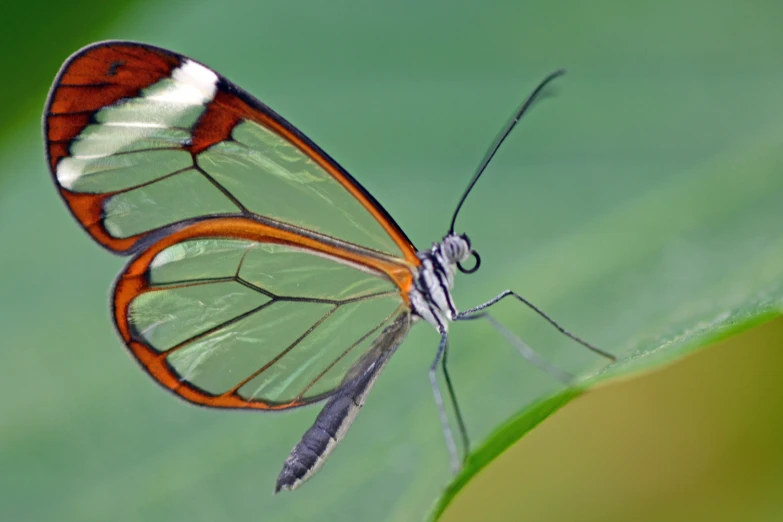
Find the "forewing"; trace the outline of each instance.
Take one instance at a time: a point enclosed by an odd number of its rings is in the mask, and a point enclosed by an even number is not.
[[[119,277],[114,290],[114,316],[119,331],[132,353],[156,380],[185,399],[208,406],[235,408],[284,409],[323,399],[350,380],[346,375],[378,343],[372,344],[383,330],[409,308],[400,284],[410,285],[410,269],[401,262],[383,264],[359,251],[348,252],[244,218],[217,218],[199,221],[166,235],[133,259]]]
[[[45,136],[50,169],[61,193],[74,215],[99,243],[115,252],[132,253],[152,231],[165,230],[174,223],[216,215],[251,216],[270,224],[285,224],[302,233],[321,234],[418,264],[413,246],[386,211],[346,171],[293,126],[255,98],[204,65],[170,51],[131,42],[103,42],[79,51],[64,64],[51,90],[44,117]]]

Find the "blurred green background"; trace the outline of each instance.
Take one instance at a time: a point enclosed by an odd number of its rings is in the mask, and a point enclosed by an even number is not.
[[[134,39],[173,49],[212,66],[287,117],[352,172],[386,207],[420,249],[443,236],[456,200],[485,148],[513,108],[545,74],[558,67],[569,68],[552,98],[537,106],[508,141],[465,207],[457,228],[469,233],[485,264],[475,276],[458,278],[455,297],[464,309],[508,287],[516,288],[582,336],[626,358],[626,368],[645,369],[675,359],[713,336],[726,334],[783,311],[783,82],[782,3],[693,0],[634,4],[617,0],[528,2],[309,2],[173,1],[109,3],[81,0],[65,3],[34,1],[1,6],[4,70],[0,152],[1,302],[0,409],[0,518],[15,521],[417,520],[426,514],[449,478],[447,458],[426,374],[438,338],[430,328],[417,327],[384,374],[349,435],[316,478],[294,494],[270,495],[284,457],[316,414],[318,408],[271,415],[208,411],[187,405],[160,390],[136,367],[115,337],[107,308],[107,288],[124,262],[93,245],[69,216],[48,178],[40,135],[40,110],[60,62],[84,44],[103,38]],[[448,510],[447,520],[781,520],[783,507],[772,494],[780,490],[780,393],[775,385],[782,325],[775,322],[639,381],[599,389],[563,410],[483,473]],[[525,363],[485,324],[453,326],[452,373],[473,439],[479,442],[503,419],[561,386]],[[604,363],[572,345],[525,311],[510,303],[501,305],[497,316],[555,364],[588,377]]]

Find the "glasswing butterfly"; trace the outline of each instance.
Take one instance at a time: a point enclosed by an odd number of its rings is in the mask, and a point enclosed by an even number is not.
[[[469,440],[446,366],[449,321],[488,318],[529,360],[564,381],[571,376],[547,364],[484,310],[509,295],[527,305],[572,339],[610,360],[614,357],[569,333],[526,299],[508,289],[484,304],[459,312],[450,294],[456,272],[474,273],[481,261],[466,234],[455,234],[455,221],[465,199],[512,128],[559,71],[548,76],[522,104],[488,150],[455,209],[447,235],[429,249],[419,251],[376,199],[310,139],[263,103],[206,66],[174,52],[139,43],[111,41],[92,44],[68,58],[55,79],[45,106],[43,122],[48,165],[61,197],[82,226],[103,248],[132,258],[113,284],[112,311],[116,328],[128,349],[154,380],[189,402],[218,408],[282,410],[327,400],[325,406],[286,460],[274,491],[296,488],[316,472],[346,432],[384,366],[417,320],[425,320],[442,336],[429,374],[454,470],[461,466],[435,371],[441,365],[466,454]],[[473,267],[463,266],[473,257]]]

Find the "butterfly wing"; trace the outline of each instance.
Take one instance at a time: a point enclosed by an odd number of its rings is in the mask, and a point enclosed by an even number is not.
[[[135,357],[158,382],[187,400],[207,406],[230,408],[283,409],[314,402],[330,395],[344,383],[350,368],[368,352],[381,331],[409,307],[398,284],[411,274],[406,265],[379,261],[362,251],[336,251],[332,245],[293,234],[247,218],[218,218],[201,220],[170,233],[136,256],[116,280],[114,295],[114,316],[118,331]]]
[[[170,51],[132,42],[104,42],[82,49],[67,60],[52,86],[43,118],[48,163],[56,185],[74,216],[97,242],[115,253],[135,255],[116,281],[113,300],[115,325],[130,351],[157,381],[189,401],[215,407],[274,409],[290,408],[325,398],[339,388],[351,366],[371,347],[374,338],[408,305],[406,295],[412,284],[412,270],[419,264],[414,247],[384,209],[341,167],[298,130],[258,100],[202,64]]]
[[[44,130],[49,166],[57,187],[75,217],[99,244],[118,253],[134,253],[145,246],[149,235],[191,219],[207,216],[250,216],[272,225],[287,227],[302,234],[320,234],[418,265],[413,245],[380,204],[340,166],[297,129],[258,100],[206,66],[171,51],[132,42],[102,42],[80,50],[66,61],[52,87],[44,113]]]

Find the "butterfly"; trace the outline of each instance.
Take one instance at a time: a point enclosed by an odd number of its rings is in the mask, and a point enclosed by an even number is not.
[[[47,161],[58,192],[74,217],[95,241],[115,254],[131,257],[114,282],[111,313],[121,339],[144,370],[159,384],[187,401],[208,407],[267,411],[284,410],[326,401],[318,417],[286,459],[274,491],[295,489],[317,471],[346,433],[381,372],[415,322],[427,322],[441,335],[429,374],[453,468],[461,466],[436,373],[440,365],[466,453],[469,440],[447,368],[449,322],[487,317],[532,362],[565,381],[571,377],[546,363],[486,313],[487,308],[509,296],[532,308],[566,335],[610,360],[614,357],[570,333],[520,295],[508,289],[487,302],[461,312],[450,295],[456,272],[474,273],[482,262],[467,235],[455,233],[455,221],[465,199],[506,137],[550,81],[564,72],[551,73],[527,98],[490,147],[456,207],[448,233],[429,249],[419,250],[372,195],[309,138],[267,106],[207,66],[172,51],[134,42],[108,41],[86,46],[67,59],[56,77],[46,103],[43,121]]]

